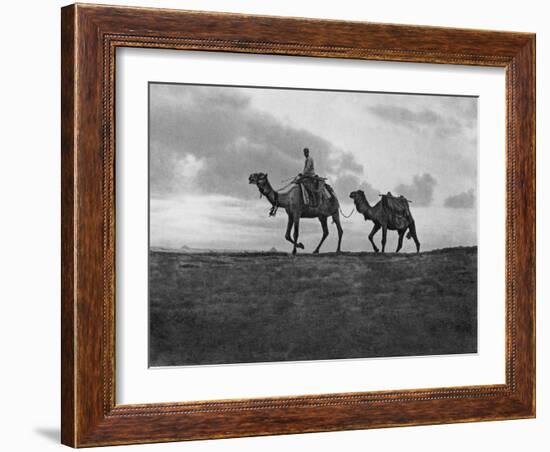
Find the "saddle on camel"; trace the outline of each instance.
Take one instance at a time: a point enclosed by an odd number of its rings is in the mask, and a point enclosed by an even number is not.
[[[413,221],[409,208],[409,203],[411,202],[402,195],[395,197],[390,191],[386,194],[380,194],[383,208],[390,222],[394,224],[397,229],[401,229],[404,228]]]

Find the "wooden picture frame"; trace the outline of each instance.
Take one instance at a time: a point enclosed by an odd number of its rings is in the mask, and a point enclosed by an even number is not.
[[[343,430],[397,426],[528,418],[535,417],[535,34],[304,19],[75,4],[62,8],[62,369],[62,443],[77,447]],[[115,126],[114,121],[115,51],[119,46],[285,55],[503,67],[506,71],[506,384],[499,385],[317,395],[310,396],[133,405],[115,404]]]

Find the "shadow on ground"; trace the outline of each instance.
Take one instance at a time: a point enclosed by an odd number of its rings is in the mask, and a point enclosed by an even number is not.
[[[34,429],[34,432],[38,435],[45,438],[51,442],[54,442],[59,444],[61,440],[60,437],[60,429],[55,427],[39,427]]]

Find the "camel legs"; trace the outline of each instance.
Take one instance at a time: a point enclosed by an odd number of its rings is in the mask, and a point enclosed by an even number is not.
[[[291,237],[291,231],[293,224],[293,220],[291,215],[288,215],[287,229],[286,230],[285,239],[294,245],[294,242]]]
[[[413,221],[409,227],[409,233],[410,237],[412,237],[416,245],[417,253],[420,251],[420,243],[417,236],[416,231],[416,229],[414,221]]]
[[[373,238],[376,233],[377,233],[381,226],[375,223],[368,237],[372,245],[375,252],[379,252],[379,250],[375,244]]]
[[[400,251],[402,247],[404,234],[405,234],[405,229],[401,230],[399,230],[398,233],[399,237],[398,238],[398,243],[396,251],[396,253]]]
[[[292,215],[288,215],[287,229],[286,230],[285,239],[297,247],[303,249],[304,247],[302,243],[295,244],[295,242],[291,237],[292,225],[293,227],[294,222],[293,217]]]
[[[320,215],[319,220],[321,224],[323,234],[321,239],[318,245],[314,251],[313,253],[315,254],[319,253],[320,248],[326,238],[329,234],[327,223],[327,217],[321,216]]]
[[[301,218],[297,217],[294,220],[294,238],[293,236],[294,241],[294,245],[292,254],[295,255],[296,253],[296,248],[300,245],[302,245],[298,243],[299,231],[299,227],[300,219]],[[301,247],[303,248],[303,244]]]
[[[382,226],[382,253],[386,252],[385,251],[385,248],[387,236],[387,228],[386,226]]]
[[[337,211],[332,217],[333,221],[337,227],[338,237],[337,253],[340,253],[341,249],[341,243],[343,234],[343,230],[341,225],[339,213]]]

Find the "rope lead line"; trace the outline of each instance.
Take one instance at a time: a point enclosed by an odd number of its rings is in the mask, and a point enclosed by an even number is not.
[[[282,191],[289,187],[293,184],[294,184],[294,181],[291,182],[284,186],[276,190],[278,192]]]
[[[350,214],[346,216],[342,210],[343,209],[339,208],[340,212],[344,218],[350,218],[353,214],[355,212],[355,208],[353,208]]]

